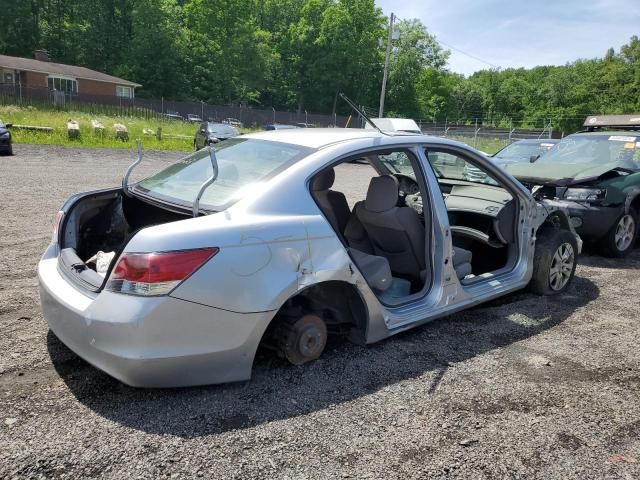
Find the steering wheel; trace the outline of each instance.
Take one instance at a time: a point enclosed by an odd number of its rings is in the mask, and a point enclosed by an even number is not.
[[[404,205],[414,209],[417,213],[422,214],[423,210],[422,198],[418,182],[414,179],[412,177],[400,174],[394,174],[398,181],[399,189],[399,198]]]

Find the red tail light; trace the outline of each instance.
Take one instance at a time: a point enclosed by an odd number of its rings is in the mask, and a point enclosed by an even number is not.
[[[208,248],[180,251],[145,253],[128,253],[121,255],[115,267],[112,272],[106,287],[108,290],[139,295],[166,295],[219,251],[217,247]]]

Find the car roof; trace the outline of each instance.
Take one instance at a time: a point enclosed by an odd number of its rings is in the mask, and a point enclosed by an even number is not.
[[[569,136],[631,136],[640,137],[640,131],[634,130],[597,130],[599,131],[587,132],[577,132]]]
[[[287,129],[264,131],[254,133],[246,135],[245,138],[251,138],[275,141],[309,147],[317,149],[333,144],[346,141],[370,138],[384,138],[384,135],[375,130],[354,129],[346,128],[315,128],[311,129],[301,128]]]
[[[296,128],[292,129],[262,131],[245,135],[243,138],[249,138],[275,141],[319,149],[343,142],[367,139],[381,139],[380,146],[385,147],[405,143],[436,143],[442,145],[458,146],[462,145],[471,148],[467,145],[457,141],[445,138],[404,132],[389,132],[381,133],[374,129],[338,128]]]

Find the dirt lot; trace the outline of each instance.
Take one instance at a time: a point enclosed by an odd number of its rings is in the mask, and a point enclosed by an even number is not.
[[[36,261],[49,240],[52,220],[60,204],[73,192],[117,184],[130,158],[129,152],[16,145],[15,157],[0,157],[0,418],[0,478],[177,478],[201,476],[207,478],[577,478],[640,478],[640,300],[640,250],[621,262],[583,255],[573,287],[563,297],[539,298],[523,292],[365,348],[334,340],[321,360],[303,367],[293,367],[267,356],[257,360],[252,381],[240,384],[173,390],[138,390],[126,387],[84,363],[49,333],[39,308],[36,274]],[[162,153],[142,169],[147,171],[180,154]],[[367,167],[349,164],[344,173],[356,175]]]

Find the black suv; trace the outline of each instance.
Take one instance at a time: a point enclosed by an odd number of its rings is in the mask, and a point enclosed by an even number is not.
[[[12,138],[11,133],[9,129],[13,124],[4,124],[0,118],[0,152],[5,153],[9,155],[13,155],[12,142]]]
[[[197,150],[209,145],[215,144],[223,140],[234,137],[239,135],[238,129],[228,124],[207,122],[200,123],[200,125],[198,130],[195,135],[194,142],[194,149]]]

